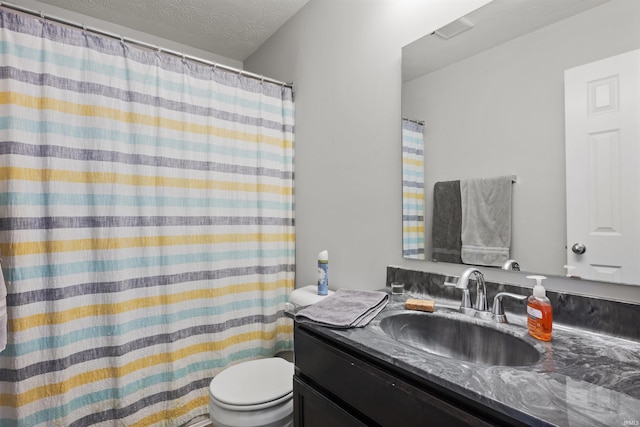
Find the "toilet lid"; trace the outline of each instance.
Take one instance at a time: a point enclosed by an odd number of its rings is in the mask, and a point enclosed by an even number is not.
[[[256,405],[275,400],[292,393],[294,369],[293,364],[279,357],[273,357],[245,362],[229,367],[220,373],[211,381],[210,388],[211,396],[220,402],[235,406]]]

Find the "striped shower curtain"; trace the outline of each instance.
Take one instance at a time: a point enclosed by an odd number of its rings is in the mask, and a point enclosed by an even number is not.
[[[424,150],[423,125],[406,119],[402,119],[402,161],[403,197],[403,257],[413,259],[425,259],[424,238],[425,238],[424,225]]]
[[[269,356],[292,347],[291,324],[282,314],[294,280],[293,157],[293,106],[291,89],[160,53],[136,48],[122,42],[9,11],[0,11],[0,251],[8,292],[8,347],[0,353],[0,426],[77,426],[97,424],[119,426],[178,425],[207,411],[209,381],[223,368],[239,361]]]

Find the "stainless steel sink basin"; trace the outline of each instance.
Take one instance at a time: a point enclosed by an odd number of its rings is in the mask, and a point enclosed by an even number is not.
[[[463,361],[492,366],[523,366],[535,364],[539,361],[542,355],[533,345],[518,337],[499,330],[460,320],[424,313],[408,313],[402,312],[382,319],[379,325],[382,331],[392,338],[406,345],[434,354]]]

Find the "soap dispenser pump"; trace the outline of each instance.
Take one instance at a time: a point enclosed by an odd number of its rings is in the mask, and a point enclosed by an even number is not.
[[[528,299],[527,305],[528,325],[528,333],[535,338],[544,341],[551,341],[552,333],[552,307],[550,301],[546,296],[545,288],[542,285],[542,280],[546,279],[546,276],[533,275],[526,278],[535,280],[536,284],[533,289],[533,294]]]

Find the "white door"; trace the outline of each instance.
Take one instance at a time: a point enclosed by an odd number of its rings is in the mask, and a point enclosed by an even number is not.
[[[569,271],[572,275],[593,280],[603,280],[621,283],[640,283],[640,50],[636,50],[565,71],[566,184],[567,188],[567,264],[576,268]]]

